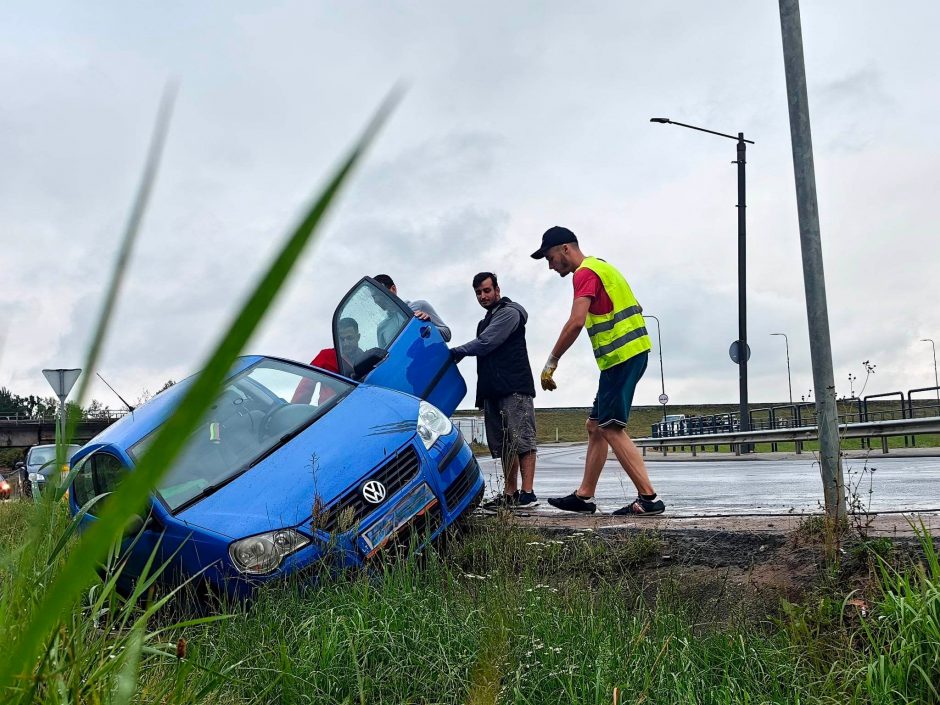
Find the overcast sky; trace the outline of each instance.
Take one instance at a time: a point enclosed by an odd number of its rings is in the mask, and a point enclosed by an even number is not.
[[[585,252],[605,258],[623,271],[646,311],[660,317],[666,390],[674,403],[735,402],[738,395],[737,369],[727,354],[737,335],[736,178],[734,141],[648,121],[658,115],[755,140],[748,150],[748,317],[750,396],[754,402],[783,402],[788,397],[784,340],[769,333],[788,333],[794,397],[806,396],[812,384],[778,9],[775,2],[265,2],[164,2],[8,2],[0,7],[0,345],[0,384],[20,393],[50,394],[41,368],[80,366],[143,162],[161,90],[174,77],[181,85],[161,172],[99,369],[126,398],[195,372],[299,212],[392,85],[405,80],[408,93],[247,351],[307,360],[330,343],[330,317],[340,298],[361,276],[388,272],[404,298],[427,298],[451,326],[455,345],[471,338],[482,314],[469,284],[477,270],[497,271],[502,291],[529,310],[528,348],[537,375],[570,309],[571,284],[529,257],[546,228],[560,223],[577,232]],[[864,381],[863,359],[878,365],[865,393],[933,385],[930,336],[940,342],[938,206],[940,3],[803,2],[802,16],[837,393],[848,394],[850,372]],[[586,336],[560,362],[557,392],[538,394],[537,406],[589,406],[598,375]],[[636,402],[655,405],[661,386],[656,348]],[[117,400],[98,382],[91,395],[116,408]],[[460,363],[471,390],[475,383],[474,362]]]

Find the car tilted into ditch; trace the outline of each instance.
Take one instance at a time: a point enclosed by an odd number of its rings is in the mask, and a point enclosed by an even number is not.
[[[230,595],[247,595],[258,584],[315,567],[326,559],[331,566],[362,566],[390,544],[420,547],[441,534],[479,501],[484,484],[477,460],[449,417],[466,392],[466,386],[436,328],[414,317],[408,306],[367,277],[351,289],[333,315],[333,333],[341,375],[279,358],[256,356],[239,357],[222,388],[183,452],[153,491],[148,511],[125,542],[121,582],[134,582],[155,565],[168,564],[159,580],[176,583],[193,576]],[[82,523],[94,522],[97,509],[125,472],[130,471],[184,396],[192,378],[170,387],[92,439],[72,460],[71,512],[87,507]]]

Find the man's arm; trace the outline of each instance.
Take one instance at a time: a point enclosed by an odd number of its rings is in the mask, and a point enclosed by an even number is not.
[[[587,296],[574,299],[571,312],[569,318],[564,325],[557,341],[552,350],[552,356],[559,359],[564,355],[578,337],[585,323],[591,301]]]
[[[420,320],[429,320],[440,332],[443,338],[444,342],[449,342],[452,336],[450,328],[445,324],[430,303],[424,300],[418,300],[409,302],[409,306]]]
[[[569,318],[564,325],[557,341],[540,376],[542,388],[549,391],[554,390],[557,386],[552,377],[560,359],[571,346],[577,338],[585,324],[588,311],[592,301],[591,297],[579,297],[574,299]]]
[[[456,357],[473,356],[485,356],[503,344],[517,327],[521,316],[519,311],[512,306],[505,306],[495,313],[489,324],[480,336],[463,345],[452,348],[452,352]]]

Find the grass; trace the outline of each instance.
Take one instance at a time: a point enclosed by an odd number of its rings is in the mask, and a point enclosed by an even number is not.
[[[924,533],[925,561],[904,572],[880,560],[867,617],[860,622],[836,576],[804,603],[778,607],[757,601],[719,606],[697,597],[688,574],[642,570],[662,549],[655,533],[608,541],[590,532],[548,536],[497,518],[473,523],[468,531],[415,558],[393,560],[370,571],[289,581],[260,590],[254,605],[223,605],[230,618],[213,621],[190,620],[173,599],[154,611],[143,600],[129,609],[130,618],[103,620],[99,593],[93,588],[61,625],[69,633],[68,650],[47,655],[29,685],[31,702],[114,702],[126,665],[120,656],[141,641],[139,668],[132,682],[135,702],[186,703],[611,703],[615,687],[624,701],[648,703],[717,703],[766,702],[843,703],[940,702],[933,691],[940,655],[940,572],[930,539]],[[17,533],[34,510],[25,501],[0,504],[0,545],[5,551],[18,545]],[[126,612],[115,598],[104,605],[118,613]]]

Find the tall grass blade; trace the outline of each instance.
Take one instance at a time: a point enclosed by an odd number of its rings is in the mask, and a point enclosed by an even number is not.
[[[75,396],[79,404],[83,404],[107,334],[111,319],[140,229],[159,169],[177,91],[176,84],[171,84],[165,90],[160,103],[156,122],[142,176],[121,241],[120,247],[98,317],[83,368],[84,372],[79,381],[79,387]],[[77,418],[70,418],[66,440],[73,436]]]
[[[87,373],[82,376],[76,397],[80,404],[86,393],[93,368],[96,364],[127,266],[156,177],[172,111],[175,89],[171,86],[166,89],[162,98],[143,173],[122,238],[119,252],[92,337],[92,341],[82,369]],[[36,506],[24,546],[38,547],[50,536],[56,536],[61,508],[57,501],[64,492],[64,487],[59,487],[62,480],[58,472],[53,472],[45,492]],[[17,615],[17,622],[11,623],[8,608],[11,595],[25,596],[34,589],[34,580],[31,551],[26,550],[19,556],[18,565],[13,582],[8,586],[0,606],[0,615],[3,619],[0,630],[19,628],[18,620],[23,616]],[[64,437],[57,437],[56,468],[64,464],[67,444],[74,432],[77,416],[68,415],[66,421]],[[52,564],[62,546],[58,546],[47,558]],[[5,664],[0,664],[0,686],[4,682]],[[68,536],[62,536],[63,543]],[[57,424],[57,430],[63,427]]]
[[[207,410],[239,352],[258,326],[332,202],[397,102],[399,91],[394,91],[382,104],[347,157],[306,212],[298,225],[267,269],[187,392],[176,411],[161,428],[157,436],[132,472],[127,475],[104,505],[98,519],[78,541],[19,634],[6,659],[0,660],[0,689],[8,688],[29,664],[34,663],[41,647],[63,615],[78,600],[83,588],[94,576],[94,566],[120,538],[129,517],[144,506],[152,489],[182,450],[190,434]]]
[[[141,623],[134,627],[130,638],[124,653],[124,662],[118,673],[116,681],[116,688],[113,701],[114,705],[128,705],[136,690],[138,669],[144,636],[145,625]]]

